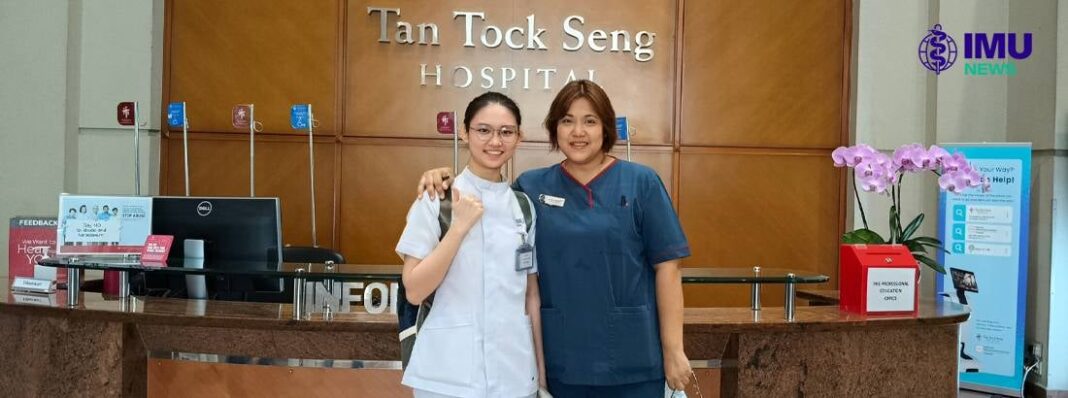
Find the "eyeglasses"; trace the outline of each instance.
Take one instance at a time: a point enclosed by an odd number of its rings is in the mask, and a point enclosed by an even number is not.
[[[489,142],[494,135],[498,135],[502,143],[510,144],[517,141],[519,134],[519,130],[517,126],[503,126],[495,129],[487,125],[478,125],[468,129],[471,134],[481,142]]]

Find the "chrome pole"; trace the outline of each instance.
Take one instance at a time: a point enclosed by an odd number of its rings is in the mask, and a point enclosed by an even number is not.
[[[307,272],[303,267],[296,270],[297,275],[293,280],[293,308],[292,319],[297,320],[303,319],[305,299],[305,285],[306,279],[303,275]]]
[[[135,195],[141,196],[140,177],[140,164],[139,141],[139,123],[140,123],[138,115],[138,102],[134,101],[134,146],[135,168]]]
[[[74,308],[78,306],[79,296],[79,288],[80,284],[78,270],[74,268],[67,268],[67,307]]]
[[[454,154],[453,152],[454,164],[453,171],[454,175],[458,175],[460,173],[459,166],[459,137],[458,139],[459,131],[459,124],[454,114],[453,120],[454,126],[454,130],[453,134],[454,138]]]
[[[310,177],[311,218],[312,247],[317,247],[316,218],[315,182],[315,163],[314,154],[313,135],[314,119],[312,111],[312,105],[308,103],[308,130]]]
[[[254,113],[254,104],[249,104],[250,121],[249,125],[250,131],[250,197],[255,197],[255,180],[254,176],[255,164],[254,141],[256,125]]]
[[[761,285],[757,282],[753,282],[751,285],[751,305],[753,311],[760,311],[761,309],[760,297]],[[760,267],[758,266],[753,267],[753,271],[756,277],[760,277]]]
[[[183,145],[184,167],[185,189],[185,196],[190,196],[189,167],[189,163],[188,132],[188,119],[186,116],[186,103],[182,101],[183,129]]]
[[[119,297],[124,300],[129,298],[130,294],[129,273],[128,271],[119,271]]]
[[[796,291],[795,274],[791,273],[787,273],[786,292],[786,302],[785,304],[786,320],[792,323],[795,319],[795,295]]]

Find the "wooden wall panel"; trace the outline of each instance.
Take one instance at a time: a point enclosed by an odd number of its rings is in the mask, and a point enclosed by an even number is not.
[[[478,67],[493,66],[497,82],[492,89],[512,95],[522,108],[527,139],[510,166],[513,174],[563,160],[561,153],[549,152],[542,120],[552,98],[566,78],[557,72],[546,91],[535,71],[528,90],[522,88],[522,68],[555,68],[560,71],[596,69],[596,80],[606,88],[620,116],[628,116],[635,134],[634,160],[655,168],[671,193],[695,253],[685,266],[776,266],[817,270],[832,276],[837,272],[837,239],[844,223],[844,179],[831,166],[826,153],[846,141],[851,3],[843,0],[817,0],[801,3],[756,0],[746,2],[657,0],[645,2],[590,1],[418,2],[407,0],[335,0],[280,4],[238,0],[222,2],[184,0],[166,2],[164,101],[188,101],[193,134],[193,195],[242,195],[248,194],[247,137],[230,127],[230,110],[236,103],[254,103],[268,133],[298,134],[287,126],[290,104],[312,102],[319,120],[316,164],[319,244],[337,246],[351,263],[400,264],[394,252],[419,175],[426,169],[452,164],[450,139],[435,133],[430,118],[441,109],[461,113],[469,100],[487,89],[479,88]],[[282,197],[285,243],[309,244],[306,142],[299,137],[267,136],[257,142],[257,194]],[[593,53],[587,46],[578,52],[562,51],[564,17],[578,14],[586,18],[581,31],[626,29],[656,32],[653,62],[635,63],[632,53]],[[455,10],[486,11],[487,21],[476,21],[475,41],[487,23],[504,28],[526,25],[525,16],[534,14],[549,50],[463,48],[463,20],[451,17]],[[368,15],[367,6],[401,8],[401,17],[390,15],[390,27],[401,21],[438,24],[440,47],[378,43],[378,15]],[[686,286],[687,306],[748,305],[748,286]],[[161,189],[168,194],[182,194],[182,152],[177,133],[162,141]],[[419,64],[442,65],[444,87],[419,86]],[[473,67],[475,82],[469,89],[451,86],[452,67]],[[502,67],[516,67],[518,78],[505,90],[498,84]],[[780,306],[781,288],[765,288],[765,305]],[[623,144],[613,154],[624,157]]]
[[[418,180],[424,171],[433,168],[452,165],[452,143],[432,140],[358,139],[348,140],[342,145],[342,160],[340,216],[339,226],[341,251],[349,262],[368,264],[401,264],[394,250],[406,223],[406,214],[415,199]],[[467,151],[461,151],[461,159],[467,159]]]
[[[350,262],[381,264],[392,264],[400,262],[393,250],[405,224],[405,216],[415,196],[415,189],[418,179],[425,170],[438,167],[452,167],[452,143],[433,140],[358,139],[345,141],[342,152],[343,165],[340,209],[341,215],[340,235],[342,252]],[[547,144],[533,143],[518,148],[512,164],[515,176],[528,169],[547,166],[564,159],[560,152],[549,152]],[[672,154],[669,148],[641,147],[632,151],[636,161],[654,168],[661,176],[670,192]],[[461,170],[469,156],[461,144]],[[625,157],[625,152],[616,156]]]
[[[525,127],[532,141],[547,141],[547,134],[541,126],[551,100],[573,70],[578,78],[585,78],[589,69],[597,70],[593,79],[605,87],[618,114],[628,116],[632,126],[642,132],[635,139],[638,144],[672,144],[673,95],[676,9],[674,0],[643,1],[640,6],[622,7],[614,0],[595,0],[576,2],[570,0],[481,2],[461,6],[462,2],[430,2],[353,0],[349,2],[346,77],[346,136],[436,138],[433,121],[437,111],[454,110],[460,116],[469,100],[487,90],[481,87],[480,68],[492,66],[495,84],[489,89],[506,93],[515,99],[522,109]],[[653,60],[646,62],[636,62],[632,53],[606,51],[598,54],[587,48],[575,52],[563,50],[564,40],[563,20],[570,15],[585,16],[585,26],[576,26],[586,34],[595,29],[607,30],[628,29],[632,45],[637,31],[655,32]],[[390,27],[400,20],[415,24],[430,22],[438,25],[440,46],[378,43],[380,14],[368,15],[368,6],[400,8],[400,17],[390,14]],[[479,41],[482,28],[490,24],[506,29],[512,26],[527,27],[526,17],[535,13],[535,24],[546,31],[541,37],[548,49],[544,50],[512,50],[503,45],[494,49],[485,48]],[[475,10],[486,12],[486,21],[475,21],[474,48],[463,48],[465,34],[463,18],[452,19],[453,11]],[[426,86],[421,86],[420,64],[427,64],[431,74],[442,65],[442,86],[438,87],[433,77],[428,78]],[[473,70],[475,81],[467,88],[454,87],[453,78],[461,84],[467,77],[462,72],[454,77],[454,71],[460,65]],[[517,78],[505,89],[500,83],[503,66],[515,68]],[[559,72],[549,78],[549,89],[544,88],[545,73],[538,75],[538,68],[554,69]],[[530,68],[529,89],[523,89],[524,68]],[[610,8],[612,15],[603,15]]]
[[[682,102],[681,141],[683,145],[796,148],[832,148],[842,144],[846,108],[843,99],[848,63],[845,56],[851,35],[846,28],[848,2],[840,0],[820,0],[797,2],[766,0],[743,1],[710,0],[685,2]]]
[[[263,123],[264,131],[294,134],[289,124],[289,108],[294,103],[311,103],[320,124],[316,133],[328,135],[336,131],[337,66],[340,56],[337,50],[337,41],[341,31],[338,24],[339,0],[323,0],[300,2],[265,2],[253,0],[182,0],[170,2],[169,98],[165,102],[186,100],[191,128],[196,131],[232,132],[231,112],[234,105],[248,103],[256,104],[256,118]]]
[[[679,214],[693,250],[693,256],[684,261],[684,266],[747,267],[787,268],[814,271],[833,277],[830,286],[834,286],[837,269],[837,244],[842,226],[839,217],[840,202],[837,194],[842,170],[832,167],[827,151],[782,152],[701,149],[683,150],[680,161]],[[687,306],[725,305],[747,305],[749,300],[746,286],[732,290],[722,289],[722,293],[701,297],[687,296]]]
[[[283,226],[283,244],[311,246],[311,235],[308,149],[307,142],[295,137],[275,137],[256,138],[256,197],[280,197]],[[249,144],[247,138],[220,134],[211,135],[197,134],[190,138],[190,188],[192,196],[249,196]],[[318,244],[330,248],[334,236],[332,224],[334,195],[335,144],[321,138],[315,145],[316,167],[316,203]],[[171,138],[166,160],[170,165],[165,176],[167,190],[162,194],[178,196],[184,195],[182,142],[175,133]]]

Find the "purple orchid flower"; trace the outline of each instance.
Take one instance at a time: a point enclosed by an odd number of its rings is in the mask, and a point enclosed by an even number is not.
[[[962,173],[956,172],[949,172],[951,173],[946,173],[939,177],[938,182],[940,189],[954,193],[960,193],[968,187],[967,182],[960,177]]]
[[[893,154],[893,161],[900,166],[900,170],[908,172],[915,172],[920,170],[923,168],[915,162],[919,156],[916,151],[923,151],[922,147],[917,144],[910,144],[908,145],[904,145],[895,150]]]
[[[969,188],[977,187],[983,185],[983,181],[984,177],[977,171],[973,168],[969,168],[961,172],[959,177],[962,182],[966,183]]]
[[[958,152],[949,157],[943,160],[942,166],[943,170],[943,173],[950,173],[966,169],[970,169],[971,167],[964,155]]]
[[[831,156],[835,167],[840,167],[847,166],[850,160],[854,158],[853,154],[854,150],[852,147],[841,146],[832,151]],[[855,166],[855,164],[849,165],[850,167]]]
[[[884,193],[894,181],[894,174],[891,170],[892,165],[889,157],[884,154],[879,153],[869,159],[862,161],[855,169],[856,180],[858,184],[864,191],[873,192]]]
[[[942,165],[946,159],[953,157],[949,152],[942,148],[936,145],[931,145],[928,151],[929,156],[935,159],[936,165],[930,169],[933,170]]]
[[[865,144],[859,144],[852,147],[839,147],[834,150],[831,155],[836,167],[855,167],[864,161],[869,159],[880,153],[870,146]]]

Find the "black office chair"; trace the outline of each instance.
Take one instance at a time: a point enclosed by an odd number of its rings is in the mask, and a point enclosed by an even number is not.
[[[283,262],[302,263],[325,263],[344,264],[345,260],[342,254],[329,248],[300,246],[285,246],[282,251]]]

